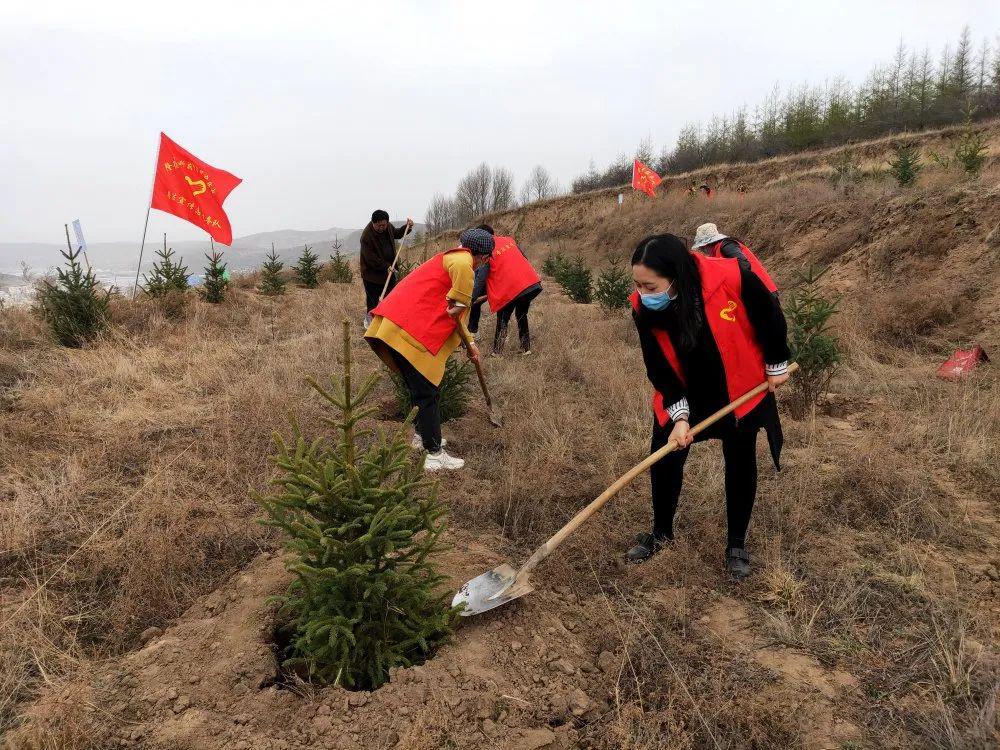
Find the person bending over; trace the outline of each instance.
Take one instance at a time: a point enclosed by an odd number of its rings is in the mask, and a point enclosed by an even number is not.
[[[528,312],[531,303],[542,291],[540,277],[521,251],[512,237],[495,234],[491,226],[484,224],[477,227],[495,237],[495,249],[488,263],[477,270],[473,308],[470,318],[470,331],[477,332],[482,303],[481,298],[485,295],[492,311],[496,312],[497,318],[493,349],[495,355],[501,354],[505,344],[511,315],[516,318],[522,355],[531,355],[531,345]]]
[[[411,272],[372,311],[373,319],[365,334],[365,339],[390,369],[401,376],[410,395],[411,403],[418,408],[415,427],[414,448],[422,447],[428,454],[425,463],[425,470],[461,469],[465,461],[447,454],[441,434],[440,387],[448,358],[461,342],[458,326],[462,316],[467,314],[472,294],[474,270],[487,261],[494,248],[493,236],[482,230],[472,229],[461,233],[459,246],[437,254]],[[474,342],[468,352],[470,359],[478,361],[479,351]]]
[[[786,381],[789,353],[785,320],[777,301],[754,272],[741,268],[736,259],[712,258],[689,252],[681,239],[668,233],[645,238],[637,247],[631,261],[636,290],[630,299],[648,377],[654,389],[654,418],[651,445],[652,453],[673,439],[680,448],[666,455],[651,468],[653,531],[640,535],[626,557],[633,562],[645,561],[674,537],[674,519],[683,482],[683,470],[692,440],[689,428],[766,380],[771,388],[699,434],[694,441],[721,440],[725,466],[725,491],[728,534],[725,555],[726,569],[739,579],[751,571],[746,536],[755,499],[757,481],[756,440],[759,430],[766,430],[776,468],[780,457],[782,436],[773,390]]]

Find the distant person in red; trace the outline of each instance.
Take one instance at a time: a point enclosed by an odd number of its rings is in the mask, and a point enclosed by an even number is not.
[[[402,239],[413,226],[413,220],[408,218],[403,226],[396,228],[391,225],[386,211],[380,209],[373,212],[370,223],[364,228],[360,241],[359,265],[366,296],[366,310],[369,316],[366,320],[366,328],[370,321],[370,313],[378,304],[396,254],[396,240]],[[386,294],[394,288],[396,281],[394,272],[386,290]]]
[[[703,193],[706,198],[711,199],[713,196],[713,191],[711,187],[707,183],[703,183],[698,189]]]
[[[512,237],[496,235],[492,227],[484,224],[477,227],[494,236],[495,248],[488,264],[482,266],[477,270],[469,328],[473,333],[477,332],[483,302],[474,303],[484,296],[497,317],[493,348],[493,355],[502,354],[506,339],[510,318],[513,314],[517,320],[522,355],[531,355],[531,344],[528,317],[528,310],[532,301],[542,290],[540,277],[520,250]]]
[[[736,259],[743,270],[754,272],[772,294],[777,295],[777,287],[763,265],[754,253],[744,244],[737,239],[730,237],[719,232],[716,223],[706,223],[697,227],[695,237],[692,243],[692,251],[698,251],[710,257],[723,257]]]

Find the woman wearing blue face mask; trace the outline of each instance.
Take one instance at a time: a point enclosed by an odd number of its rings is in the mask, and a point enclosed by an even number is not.
[[[776,468],[783,440],[773,390],[787,379],[788,350],[784,317],[778,302],[754,273],[740,268],[738,260],[692,254],[678,237],[666,233],[640,241],[631,260],[636,291],[631,299],[648,377],[654,388],[654,420],[651,451],[656,451],[673,438],[680,447],[652,466],[653,532],[640,535],[626,557],[636,563],[647,559],[674,537],[673,523],[683,479],[683,469],[692,440],[689,428],[767,379],[770,391],[750,401],[697,436],[696,440],[721,439],[724,454],[727,521],[726,569],[738,579],[750,573],[750,558],[744,546],[756,492],[756,437],[761,428],[766,431]]]

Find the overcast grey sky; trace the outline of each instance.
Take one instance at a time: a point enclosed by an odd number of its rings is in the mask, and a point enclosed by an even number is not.
[[[759,101],[779,82],[783,88],[842,75],[856,82],[876,63],[888,61],[900,37],[919,50],[928,44],[934,56],[969,23],[976,41],[1000,32],[1000,3],[995,0],[855,0],[823,2],[721,0],[697,2],[360,2],[176,0],[165,2],[4,2],[0,16],[0,241],[59,241],[63,223],[81,217],[88,241],[139,240],[160,130],[201,158],[244,179],[225,204],[236,236],[282,228],[361,227],[375,207],[420,219],[434,191],[449,192],[467,170],[482,160],[513,169],[519,186],[535,163],[542,163],[565,185],[594,159],[601,166],[649,135],[658,149],[672,143],[681,125]],[[149,230],[180,240],[205,238],[196,227],[154,210]]]

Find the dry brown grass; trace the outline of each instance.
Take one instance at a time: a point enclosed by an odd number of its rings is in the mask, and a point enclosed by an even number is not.
[[[65,673],[75,660],[113,655],[131,647],[145,627],[163,624],[257,552],[266,541],[266,533],[252,522],[257,510],[246,497],[247,487],[264,483],[272,429],[284,429],[286,411],[292,404],[306,423],[317,416],[303,382],[304,374],[323,374],[335,366],[334,326],[358,303],[348,294],[305,294],[294,291],[278,303],[239,292],[225,305],[190,304],[183,321],[170,320],[154,303],[118,303],[114,326],[105,339],[81,351],[64,350],[49,344],[20,312],[9,313],[24,332],[10,368],[21,368],[7,386],[13,405],[0,412],[0,540],[0,615],[5,620],[54,571],[56,577],[10,622],[3,623],[4,656],[0,670],[0,727],[11,721],[13,707],[37,681]],[[62,569],[58,566],[104,523],[103,529]]]
[[[987,569],[997,562],[1000,471],[1000,383],[990,366],[964,383],[943,383],[932,376],[945,351],[973,340],[997,349],[1000,257],[985,240],[1000,222],[994,173],[973,186],[954,175],[930,172],[910,191],[869,183],[839,192],[824,178],[787,179],[741,197],[723,192],[711,203],[678,195],[617,205],[603,193],[553,201],[493,221],[498,229],[514,230],[533,261],[560,247],[597,263],[609,250],[626,254],[643,235],[666,230],[689,236],[702,221],[714,221],[758,250],[783,286],[808,262],[830,263],[829,289],[845,297],[837,325],[847,356],[831,397],[814,419],[786,423],[786,470],[776,475],[761,456],[760,494],[750,539],[760,573],[738,588],[720,570],[724,536],[721,456],[717,445],[699,445],[689,460],[674,546],[642,568],[624,567],[621,551],[649,522],[648,483],[637,481],[547,561],[541,586],[571,586],[596,631],[592,651],[611,650],[623,657],[608,712],[577,728],[593,747],[802,747],[805,723],[841,717],[860,728],[862,747],[987,747],[996,739],[997,651],[1000,584]],[[0,635],[0,728],[9,725],[37,692],[85,676],[90,665],[132,649],[145,627],[164,624],[273,540],[257,525],[245,490],[265,482],[271,430],[284,430],[288,408],[316,428],[318,413],[302,377],[335,371],[337,322],[361,317],[360,287],[331,285],[269,301],[255,295],[248,277],[225,305],[190,304],[176,320],[151,303],[115,305],[113,329],[103,341],[80,351],[57,349],[29,314],[7,310],[0,317],[0,616],[5,620],[44,580],[52,579]],[[549,285],[531,311],[535,356],[486,360],[490,381],[506,419],[502,431],[488,428],[479,402],[445,431],[471,470],[441,478],[458,534],[495,541],[509,560],[518,561],[649,450],[649,391],[629,318],[570,303]],[[822,699],[756,657],[777,647],[857,678],[857,688]],[[736,601],[746,622],[730,641],[706,633],[702,621]],[[417,721],[407,742],[431,747],[442,735]],[[67,712],[64,743],[85,742]],[[356,354],[366,369],[377,365],[359,338]]]

